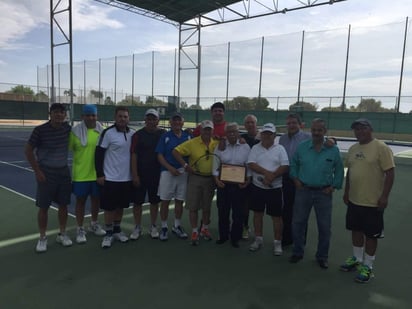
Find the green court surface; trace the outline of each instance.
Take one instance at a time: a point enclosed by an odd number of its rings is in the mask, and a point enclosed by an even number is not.
[[[349,233],[344,228],[345,206],[342,201],[342,190],[335,193],[334,200],[333,229],[328,270],[322,270],[315,262],[314,256],[316,248],[317,232],[313,214],[310,223],[305,257],[298,265],[287,262],[292,248],[287,248],[282,257],[272,256],[271,222],[266,218],[264,235],[266,244],[261,251],[254,253],[248,251],[249,241],[243,241],[239,250],[228,245],[218,246],[213,242],[202,241],[199,247],[191,247],[188,241],[180,240],[171,235],[166,243],[151,239],[146,233],[141,240],[124,244],[116,242],[110,250],[100,249],[101,238],[89,234],[87,244],[64,248],[54,242],[57,231],[56,211],[50,210],[48,251],[43,254],[35,254],[34,249],[37,239],[36,210],[33,202],[0,187],[0,215],[1,219],[0,240],[0,309],[27,308],[140,308],[144,309],[227,308],[245,309],[288,308],[411,308],[412,295],[410,291],[412,250],[409,237],[412,233],[412,197],[407,192],[412,171],[412,164],[400,159],[396,169],[396,178],[388,209],[385,213],[385,239],[380,240],[375,266],[375,277],[370,283],[362,285],[354,282],[354,273],[343,273],[338,270],[339,264],[352,253]],[[123,228],[128,234],[133,228],[132,210],[126,210]],[[217,236],[217,212],[214,206],[211,231]],[[74,240],[75,219],[69,218],[69,233]],[[144,217],[144,226],[148,226],[149,219],[147,213]],[[188,231],[187,212],[184,225]],[[174,216],[170,213],[169,224]]]

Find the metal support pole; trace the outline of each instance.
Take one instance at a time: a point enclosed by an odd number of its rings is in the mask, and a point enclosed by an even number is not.
[[[300,61],[299,74],[298,87],[297,102],[299,105],[300,100],[301,82],[302,71],[303,61],[303,57],[304,43],[305,31],[303,31],[302,34],[301,50]]]
[[[181,73],[181,61],[182,43],[182,24],[179,24],[179,36],[178,41],[179,39],[178,46],[179,50],[178,51],[178,68],[177,85],[177,98],[179,106],[180,104],[180,91]]]
[[[132,91],[132,104],[133,106],[134,98],[134,84],[135,72],[134,68],[135,70],[135,55],[133,52],[132,57],[132,83],[131,87]]]
[[[98,60],[99,66],[98,78],[99,90],[99,104],[101,104],[101,100],[102,98],[100,98],[100,93],[102,96],[103,97],[103,94],[101,90],[101,58],[99,58],[99,62]]]
[[[344,78],[343,93],[343,97],[341,106],[341,110],[342,112],[345,111],[346,107],[346,90],[347,84],[348,66],[349,57],[350,45],[351,29],[351,25],[349,25],[348,30],[347,47],[346,54],[345,71]]]
[[[404,36],[403,48],[402,55],[401,67],[400,76],[399,87],[398,94],[398,98],[396,108],[396,113],[399,113],[401,99],[402,85],[404,68],[404,64],[406,48],[407,37],[408,29],[408,24],[409,20],[407,16],[406,18]]]
[[[84,90],[83,92],[84,96],[84,100],[83,102],[85,105],[86,101],[86,60],[84,60],[83,63],[83,67],[84,83],[83,88]]]
[[[264,47],[264,37],[262,37],[261,49],[260,66],[259,82],[258,89],[258,103],[260,106],[261,98],[261,91],[262,77],[263,65]]]
[[[152,104],[154,101],[154,77],[155,79],[154,74],[154,51],[152,51],[152,65],[151,69],[152,73],[151,88]]]
[[[227,55],[227,65],[226,82],[226,102],[228,102],[229,85],[230,73],[230,55],[231,49],[230,50],[231,44],[232,43],[228,42]]]
[[[198,27],[197,25],[198,39],[197,45],[198,47],[197,68],[197,88],[196,103],[197,107],[200,107],[200,92],[201,72],[201,18],[199,15]]]
[[[117,56],[115,56],[115,61],[114,72],[115,70],[114,75],[115,78],[114,83],[114,102],[116,106],[117,103],[117,96],[116,98],[117,94]]]

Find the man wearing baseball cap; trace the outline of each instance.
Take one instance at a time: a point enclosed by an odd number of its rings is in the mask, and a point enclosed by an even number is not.
[[[95,152],[99,137],[103,130],[103,126],[97,120],[97,107],[93,104],[84,104],[82,111],[82,120],[78,125],[74,126],[70,135],[69,144],[69,149],[73,152],[72,175],[72,187],[73,193],[76,197],[76,210],[75,210],[77,225],[77,231],[76,242],[80,244],[87,242],[86,231],[83,226],[85,212],[85,208],[87,197],[90,196],[91,206],[91,222],[88,230],[98,236],[104,236],[106,233],[102,227],[97,222],[99,210],[99,195],[100,197],[99,187],[96,181],[97,177],[95,167]]]
[[[145,201],[146,195],[148,195],[150,206],[150,217],[151,219],[150,234],[153,239],[157,239],[159,235],[156,223],[158,214],[160,198],[157,194],[160,176],[160,165],[155,150],[162,134],[166,131],[158,127],[159,119],[159,114],[156,109],[150,108],[145,113],[144,122],[145,120],[145,126],[134,134],[132,138],[131,153],[131,166],[134,189],[133,200],[134,204],[133,211],[135,223],[135,228],[130,237],[132,240],[136,240],[140,237],[142,229],[141,227],[142,209],[142,205]]]
[[[65,120],[66,116],[66,109],[64,105],[59,103],[53,103],[49,110],[50,120],[42,125],[35,127],[25,147],[25,155],[33,170],[37,182],[36,205],[38,208],[38,214],[37,218],[40,237],[37,243],[35,250],[40,253],[47,251],[47,238],[46,234],[48,219],[48,210],[52,202],[58,204],[58,218],[60,230],[55,241],[66,247],[71,246],[72,242],[66,232],[66,228],[68,212],[67,206],[70,204],[71,186],[71,180],[70,171],[68,165],[68,150],[69,138],[71,127]]]
[[[289,162],[287,154],[283,146],[275,143],[275,139],[276,127],[271,123],[267,123],[262,126],[260,133],[261,142],[252,147],[247,161],[248,165],[252,172],[252,183],[251,187],[253,204],[250,205],[250,209],[254,212],[254,217],[255,241],[250,245],[249,250],[254,252],[259,250],[263,245],[263,217],[265,209],[267,214],[271,216],[274,230],[273,254],[277,256],[282,255],[282,207],[283,203],[282,196],[282,175],[288,171]]]
[[[384,226],[383,217],[383,213],[388,205],[388,200],[394,180],[394,170],[395,166],[392,150],[384,143],[374,138],[372,134],[373,130],[371,122],[365,118],[361,118],[356,120],[352,123],[351,127],[358,142],[349,148],[346,161],[347,171],[344,196],[343,198],[344,202],[347,206],[346,223],[346,228],[352,231],[353,256],[349,258],[340,266],[340,270],[347,272],[352,271],[358,271],[355,281],[361,283],[367,283],[373,276],[372,270],[376,252],[378,239],[381,235]]]
[[[170,122],[171,130],[162,135],[157,145],[156,149],[157,157],[161,166],[161,172],[158,192],[161,202],[160,206],[161,228],[159,239],[163,241],[168,240],[168,224],[167,222],[170,202],[174,197],[175,205],[174,209],[175,217],[174,224],[172,228],[172,232],[181,239],[186,239],[187,235],[181,224],[181,220],[183,212],[183,201],[185,200],[188,174],[172,154],[173,149],[177,146],[190,139],[189,133],[182,130],[184,123],[183,115],[178,112],[174,112],[170,118]]]

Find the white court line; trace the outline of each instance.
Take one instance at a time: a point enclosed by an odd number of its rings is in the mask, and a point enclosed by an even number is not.
[[[19,166],[21,165],[14,164],[10,162],[0,161],[0,164],[2,164],[14,167],[28,171],[32,172],[34,171],[30,168]],[[23,162],[25,161],[21,161],[19,162]]]
[[[2,185],[0,185],[0,188],[4,189],[15,194],[19,196],[27,199],[31,201],[35,202],[35,199],[32,198],[28,196],[18,192],[14,190],[9,188]],[[54,210],[58,211],[58,208],[54,206],[50,205],[50,208]],[[68,216],[75,218],[75,215],[68,213]]]

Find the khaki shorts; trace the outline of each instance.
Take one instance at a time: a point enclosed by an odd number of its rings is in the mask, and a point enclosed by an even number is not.
[[[213,198],[215,190],[215,184],[213,176],[202,176],[190,174],[188,178],[187,190],[186,195],[186,208],[190,210],[197,210],[201,209],[206,211],[211,209],[211,205]]]

